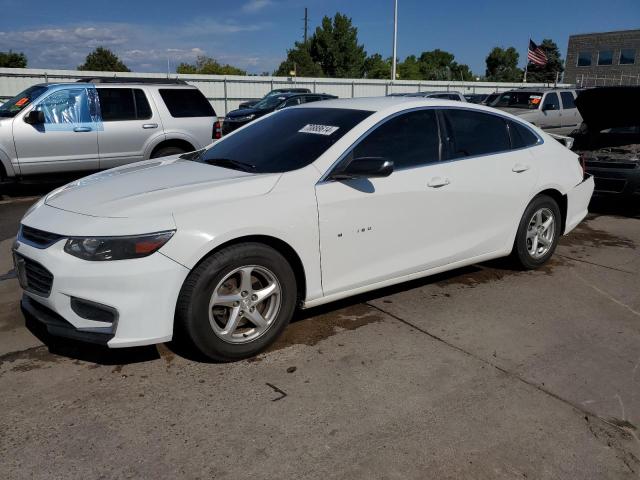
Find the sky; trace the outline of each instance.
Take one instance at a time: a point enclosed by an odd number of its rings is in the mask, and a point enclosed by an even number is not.
[[[392,53],[393,0],[278,0],[196,1],[144,0],[83,2],[66,0],[0,0],[0,50],[24,51],[32,68],[75,69],[94,47],[103,46],[112,50],[135,72],[167,72],[167,60],[171,71],[181,62],[194,62],[198,55],[207,55],[254,73],[272,72],[286,56],[286,50],[302,39],[304,8],[309,7],[310,33],[319,25],[323,16],[342,12],[351,17],[368,54],[379,53],[386,57]],[[570,34],[640,28],[640,0],[525,1],[459,0],[452,2],[437,2],[413,0],[399,0],[398,59],[437,48],[451,51],[459,63],[467,63],[476,74],[484,74],[486,54],[495,46],[516,46],[523,66],[529,36],[539,43],[543,38],[552,38],[558,45],[564,58]]]

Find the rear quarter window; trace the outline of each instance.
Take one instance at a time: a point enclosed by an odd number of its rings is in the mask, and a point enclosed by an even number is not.
[[[177,118],[200,117],[212,117],[216,116],[215,112],[210,103],[198,89],[159,89],[159,93],[167,108],[172,117]]]
[[[532,146],[537,144],[539,140],[537,136],[528,128],[521,124],[517,122],[512,121],[508,121],[510,137],[511,137],[511,143],[513,149],[524,148]]]

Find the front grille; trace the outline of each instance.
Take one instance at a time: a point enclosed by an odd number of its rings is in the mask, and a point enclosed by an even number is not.
[[[53,233],[47,232],[23,225],[21,225],[19,235],[19,240],[32,246],[41,249],[47,248],[63,238],[63,236]]]
[[[44,297],[48,297],[51,291],[54,277],[52,273],[39,263],[32,260],[26,257],[22,256],[21,257],[24,261],[24,269],[27,283],[26,290]]]
[[[638,164],[633,162],[627,162],[595,161],[591,161],[587,160],[584,165],[588,168],[596,168],[619,169],[633,169],[637,168]]]
[[[595,185],[595,190],[602,192],[619,193],[623,192],[626,186],[627,181],[623,179],[613,179],[594,177]]]

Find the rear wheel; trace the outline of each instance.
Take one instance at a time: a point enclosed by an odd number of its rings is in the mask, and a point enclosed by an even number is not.
[[[200,264],[188,277],[182,289],[176,311],[177,326],[189,342],[208,358],[219,361],[233,361],[253,356],[268,347],[286,327],[295,309],[297,297],[296,280],[292,268],[282,255],[268,246],[257,243],[246,243],[229,247],[217,252]]]
[[[157,158],[169,156],[179,154],[186,153],[186,150],[179,147],[173,146],[164,147],[160,148],[153,152],[150,158]]]
[[[554,199],[545,195],[540,195],[532,200],[528,206],[520,222],[512,254],[517,263],[525,269],[534,269],[546,263],[554,253],[561,231],[561,216],[559,207]]]

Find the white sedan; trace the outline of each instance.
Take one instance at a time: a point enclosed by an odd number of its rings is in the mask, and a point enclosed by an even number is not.
[[[585,217],[594,186],[592,178],[584,175],[577,156],[542,131],[513,116],[487,107],[450,101],[395,97],[327,101],[279,111],[244,127],[206,149],[177,157],[151,160],[98,173],[62,187],[40,200],[23,218],[13,255],[24,292],[22,306],[27,317],[45,324],[50,333],[120,348],[168,341],[178,334],[211,359],[230,361],[252,356],[267,347],[283,332],[297,307],[307,308],[393,284],[508,255],[526,269],[542,266],[552,255],[560,235],[568,233]]]

